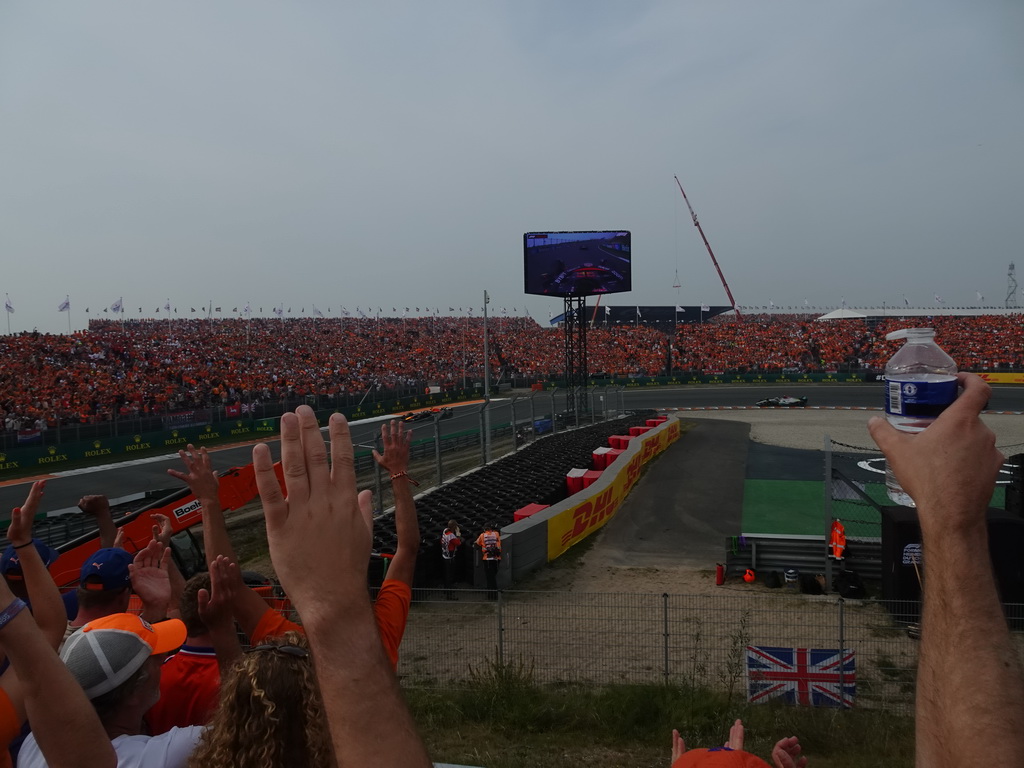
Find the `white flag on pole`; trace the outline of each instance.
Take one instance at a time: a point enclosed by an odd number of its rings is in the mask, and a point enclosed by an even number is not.
[[[120,298],[109,307],[112,312],[119,313],[123,312],[123,297],[118,297]]]
[[[8,294],[7,296],[6,294],[5,308],[7,312],[12,314],[14,313],[14,309]]]
[[[70,307],[69,296],[66,296],[65,300],[61,302],[58,308],[58,311],[61,312],[69,311]]]

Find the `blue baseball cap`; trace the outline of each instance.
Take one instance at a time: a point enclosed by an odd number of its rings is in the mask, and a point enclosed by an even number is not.
[[[80,586],[85,589],[99,591],[111,591],[123,589],[130,585],[130,577],[129,564],[133,563],[134,556],[122,548],[103,548],[96,552],[86,560],[81,569],[80,576]]]
[[[19,551],[14,549],[13,545],[9,545],[0,556],[0,574],[9,578],[18,579],[22,578],[22,572]],[[37,538],[33,538],[32,542],[37,550],[44,564],[48,569],[59,557],[59,553]]]

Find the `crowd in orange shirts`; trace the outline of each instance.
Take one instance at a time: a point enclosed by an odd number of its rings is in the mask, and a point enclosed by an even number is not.
[[[29,429],[73,423],[90,423],[234,403],[268,403],[314,395],[329,399],[379,390],[421,391],[426,384],[454,390],[482,379],[483,319],[463,317],[422,317],[414,318],[334,318],[143,321],[93,321],[87,330],[70,335],[24,334],[0,337],[0,418],[5,429]],[[938,341],[965,370],[1024,369],[1024,322],[1021,315],[903,319],[820,321],[805,315],[759,315],[680,325],[673,332],[642,324],[592,327],[587,334],[589,372],[614,376],[655,376],[670,372],[816,371],[881,367],[899,345],[884,341],[888,331],[915,325],[935,326]],[[498,382],[558,376],[564,366],[564,334],[560,329],[543,327],[527,317],[498,317],[489,320],[489,352],[492,375]]]

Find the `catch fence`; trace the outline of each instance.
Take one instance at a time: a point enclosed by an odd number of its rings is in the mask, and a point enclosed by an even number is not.
[[[904,713],[912,711],[917,653],[916,625],[895,621],[894,615],[916,615],[919,606],[808,595],[641,594],[504,591],[495,602],[486,599],[486,592],[456,590],[457,600],[445,600],[443,591],[417,589],[402,645],[399,672],[405,686],[455,688],[469,683],[475,675],[497,670],[526,676],[536,683],[592,685],[662,683],[678,686],[714,688],[740,700],[747,698],[747,646],[848,650],[854,652],[855,673],[839,684],[856,686],[854,706]]]

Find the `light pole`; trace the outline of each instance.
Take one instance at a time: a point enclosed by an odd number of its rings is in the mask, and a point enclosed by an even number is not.
[[[484,294],[483,317],[483,350],[484,398],[489,404],[490,398],[490,390],[488,328],[488,312],[489,296],[485,289]],[[484,463],[489,463],[491,457],[490,452],[491,444],[490,421],[490,409],[486,407],[483,414],[484,432]]]

